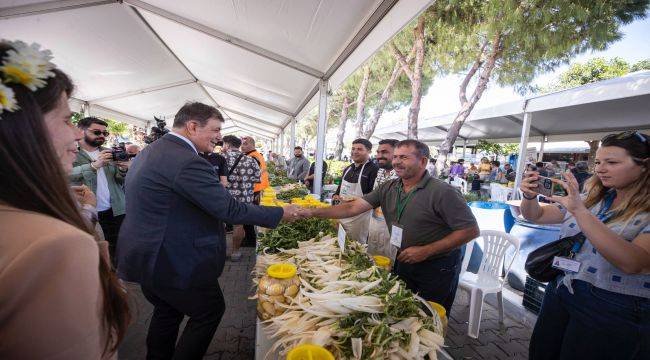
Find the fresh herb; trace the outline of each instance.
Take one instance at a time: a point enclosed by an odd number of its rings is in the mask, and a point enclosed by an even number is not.
[[[258,249],[259,252],[276,253],[281,249],[292,249],[298,247],[298,242],[312,239],[321,235],[330,235],[334,234],[334,229],[330,220],[313,218],[299,220],[291,224],[285,223],[281,224],[277,227],[259,236],[260,239]]]

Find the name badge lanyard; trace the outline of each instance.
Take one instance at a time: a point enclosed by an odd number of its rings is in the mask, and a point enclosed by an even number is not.
[[[397,188],[397,195],[398,193],[396,207],[397,223],[399,224],[403,213],[406,207],[410,201],[414,193],[416,192],[417,188],[413,189],[407,194],[406,198],[402,201],[402,193],[403,183],[401,183]]]
[[[614,214],[609,212],[616,195],[615,191],[610,192],[612,193],[607,194],[604,200],[603,205],[596,215],[601,222],[606,223]],[[569,255],[569,258],[572,259],[580,250],[584,242],[576,242],[573,246]]]

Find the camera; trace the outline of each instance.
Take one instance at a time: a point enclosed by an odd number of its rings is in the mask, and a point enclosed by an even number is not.
[[[169,130],[165,128],[166,124],[165,120],[154,117],[157,126],[152,127],[150,133],[150,134],[144,137],[144,141],[146,144],[150,144],[162,137],[169,132]]]
[[[128,161],[132,158],[135,157],[135,154],[130,154],[126,152],[125,143],[122,142],[117,146],[112,147],[111,152],[112,156],[112,160],[115,161],[121,162]]]

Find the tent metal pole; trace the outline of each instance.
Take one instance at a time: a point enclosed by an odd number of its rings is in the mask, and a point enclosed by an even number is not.
[[[540,152],[539,150],[537,161],[539,162],[543,161],[544,151],[546,139],[546,136],[542,136],[542,139],[540,147]]]
[[[289,155],[289,159],[290,158],[296,145],[296,121],[295,117],[291,119],[290,138]]]
[[[284,153],[285,149],[284,150],[285,145],[284,136],[284,132],[283,130],[280,134],[279,138],[280,140],[279,149],[277,150],[280,154]]]
[[[7,7],[0,10],[0,19],[7,19],[26,16],[38,15],[75,9],[102,5],[119,3],[119,0],[52,0],[54,1],[40,2],[41,3],[13,6]]]
[[[328,81],[324,80],[320,80],[319,87],[319,115],[317,127],[317,144],[315,158],[314,179],[313,194],[317,195],[320,198],[322,191],[323,178],[322,177],[323,164],[325,145],[325,139],[327,128],[327,113],[328,91]]]
[[[82,104],[81,112],[83,113],[84,117],[90,117],[90,106],[89,102],[84,102],[84,104]]]
[[[463,143],[463,147],[462,158],[464,159],[466,155],[467,143],[467,139],[464,139]]]
[[[532,114],[525,112],[522,127],[517,164],[516,173],[516,177],[513,192],[513,199],[519,199],[519,194],[518,190],[521,183],[526,164],[526,159],[528,140],[529,135],[531,126]]]

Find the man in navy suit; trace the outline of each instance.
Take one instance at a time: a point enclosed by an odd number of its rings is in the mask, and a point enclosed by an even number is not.
[[[235,201],[219,182],[218,177],[210,164],[197,153],[211,151],[221,138],[220,131],[224,119],[216,108],[200,103],[186,103],[175,116],[172,131],[142,150],[132,165],[126,181],[126,215],[118,240],[119,276],[125,280],[139,283],[145,296],[155,307],[147,337],[147,359],[202,359],[217,328],[225,309],[224,299],[218,282],[225,260],[225,236],[223,222],[238,224],[250,224],[273,228],[283,219],[292,221],[297,215],[297,207],[264,207],[244,204]],[[185,315],[190,318],[180,338],[176,341],[181,321]]]

